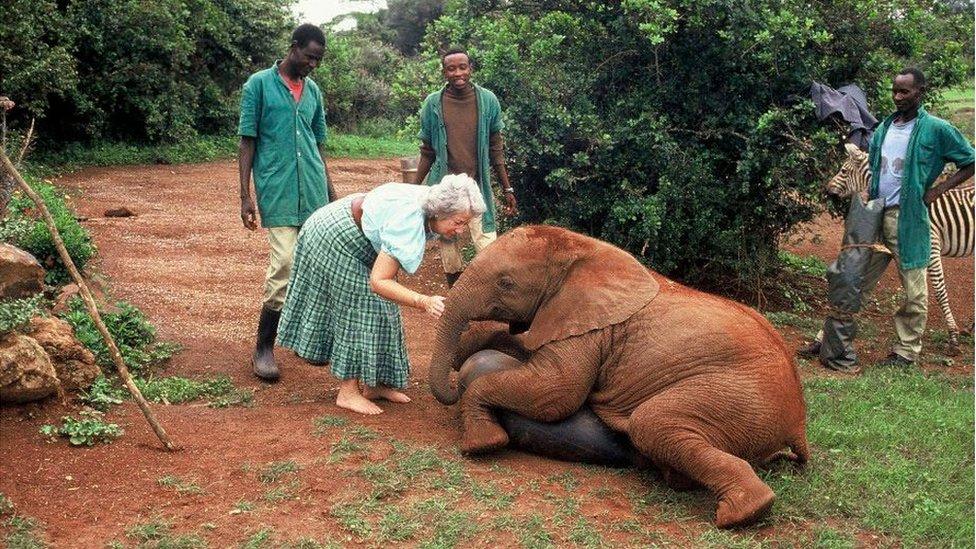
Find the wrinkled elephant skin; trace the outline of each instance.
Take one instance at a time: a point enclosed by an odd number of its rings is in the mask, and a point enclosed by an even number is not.
[[[635,447],[655,464],[674,487],[700,484],[717,495],[716,525],[723,527],[747,525],[766,514],[775,497],[750,466],[783,452],[802,465],[809,457],[805,431],[805,405],[795,365],[780,336],[762,316],[742,304],[687,288],[645,268],[626,252],[604,242],[555,227],[528,226],[508,232],[477,256],[448,295],[430,366],[430,388],[439,401],[450,405],[460,397],[450,377],[472,352],[503,340],[507,346],[521,345],[521,353],[502,349],[523,361],[521,366],[490,373],[474,380],[461,397],[463,428],[461,447],[465,453],[482,453],[505,446],[509,437],[490,411],[495,408],[505,409],[536,421],[553,422],[570,416],[585,403],[613,430],[627,433]],[[471,321],[492,320],[529,329],[520,335],[482,334],[475,338],[461,337]]]

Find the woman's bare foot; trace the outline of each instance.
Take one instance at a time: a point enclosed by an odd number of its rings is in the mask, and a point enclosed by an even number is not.
[[[411,398],[403,393],[388,387],[381,385],[374,387],[364,387],[363,396],[367,399],[373,400],[376,399],[383,399],[397,403],[406,403],[411,402]]]
[[[381,408],[360,394],[358,387],[358,380],[353,379],[349,380],[343,380],[340,384],[339,391],[336,402],[337,406],[359,413],[366,415],[375,415],[384,412]]]

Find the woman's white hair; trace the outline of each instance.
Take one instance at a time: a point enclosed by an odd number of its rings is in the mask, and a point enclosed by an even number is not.
[[[443,177],[440,183],[431,186],[427,197],[423,205],[423,210],[427,215],[439,218],[449,217],[456,214],[470,211],[473,216],[482,215],[486,210],[486,206],[480,190],[476,182],[469,176],[465,174],[453,174]]]

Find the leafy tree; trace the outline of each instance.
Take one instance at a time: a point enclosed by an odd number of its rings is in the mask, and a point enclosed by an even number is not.
[[[614,3],[585,0],[537,0],[529,2],[458,0],[429,29],[422,56],[433,61],[438,50],[452,44],[466,45],[479,69],[475,79],[498,93],[504,110],[511,171],[526,221],[557,223],[615,242],[657,269],[696,284],[729,287],[728,280],[751,285],[778,263],[776,252],[781,235],[820,211],[819,186],[838,164],[837,137],[815,122],[808,92],[811,81],[862,84],[877,112],[888,111],[890,78],[903,63],[917,63],[927,70],[935,87],[961,82],[958,52],[972,34],[972,21],[959,16],[951,21],[963,31],[947,33],[944,21],[954,17],[937,4],[921,0],[820,0],[800,4],[778,0],[622,0]]]
[[[386,18],[386,23],[395,33],[395,46],[402,54],[410,56],[416,54],[425,34],[427,25],[442,15],[445,0],[389,0]]]

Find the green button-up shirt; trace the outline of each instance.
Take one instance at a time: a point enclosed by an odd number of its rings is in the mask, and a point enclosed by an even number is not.
[[[951,162],[960,168],[974,163],[974,149],[960,132],[948,122],[929,114],[920,106],[915,126],[909,138],[902,177],[898,231],[898,242],[900,265],[903,270],[925,267],[929,259],[931,244],[928,210],[923,201],[924,194],[943,171],[946,163]],[[881,150],[887,132],[896,115],[894,114],[884,120],[872,137],[869,149],[869,159],[871,174],[870,198],[877,198],[880,178]]]
[[[496,232],[494,201],[490,183],[489,135],[503,130],[500,105],[494,93],[475,84],[477,109],[478,113],[477,142],[479,178],[478,182],[487,208],[482,217],[482,228],[484,232]],[[446,87],[431,94],[424,101],[420,113],[421,128],[418,137],[432,146],[436,157],[425,180],[429,186],[438,183],[448,172],[447,138],[442,106],[442,95]]]
[[[262,227],[300,226],[315,210],[330,202],[324,164],[317,147],[328,138],[322,95],[316,83],[309,78],[305,78],[301,97],[297,103],[278,71],[277,61],[274,66],[253,74],[243,86],[238,134],[255,138],[255,154],[252,170]]]

